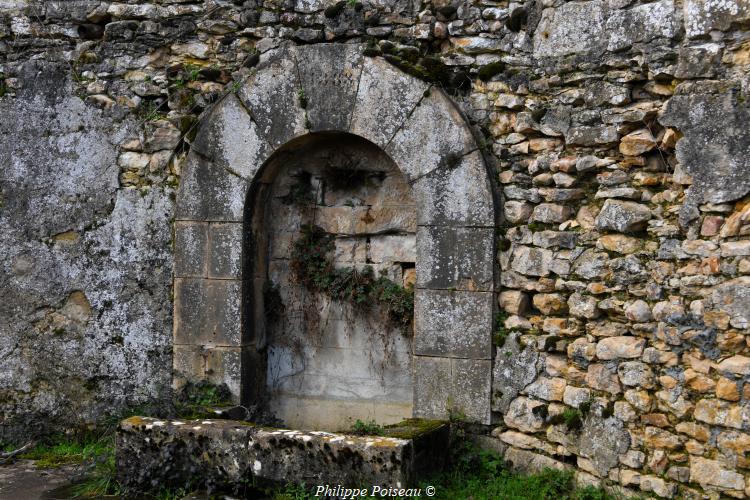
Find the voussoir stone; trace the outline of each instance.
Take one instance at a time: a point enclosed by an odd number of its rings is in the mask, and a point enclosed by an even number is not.
[[[607,199],[595,220],[597,228],[601,230],[609,230],[626,233],[641,231],[646,227],[646,223],[652,218],[651,210],[645,205],[633,202],[610,199]]]

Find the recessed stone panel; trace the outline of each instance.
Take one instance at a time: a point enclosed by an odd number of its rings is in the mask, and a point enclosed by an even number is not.
[[[463,157],[455,164],[438,169],[417,180],[412,186],[418,209],[417,220],[420,225],[452,225],[494,227],[495,223],[494,204],[492,190],[484,161],[480,152],[476,151]]]
[[[309,125],[312,131],[348,131],[356,98],[362,66],[361,46],[353,44],[316,44],[299,47],[297,57],[298,67]]]
[[[364,57],[362,71],[351,126],[351,132],[367,139],[381,147],[385,147],[423,96],[428,87],[428,84],[398,70],[381,58]]]
[[[493,294],[488,292],[473,292],[417,289],[415,296],[415,325],[414,354],[421,355],[463,358],[491,359],[491,338],[493,315]]]
[[[475,141],[460,112],[445,94],[440,89],[431,89],[429,95],[422,100],[387,146],[386,151],[399,167],[410,183],[440,167],[453,168],[459,164],[462,156],[476,149]]]
[[[206,119],[208,124],[201,128],[192,145],[193,149],[219,166],[227,169],[246,179],[252,179],[273,150],[260,134],[257,127],[238,98],[230,93],[215,105]]]
[[[175,255],[174,272],[176,277],[206,277],[206,263],[208,248],[208,224],[203,222],[176,221],[175,226]]]
[[[209,254],[208,275],[211,278],[236,279],[241,279],[242,261],[242,253],[243,223],[212,223],[209,227]]]
[[[240,346],[240,322],[241,282],[237,280],[216,280],[177,278],[175,282],[175,312],[174,339],[176,344]]]
[[[300,85],[296,66],[297,48],[289,43],[281,47],[264,54],[254,72],[244,83],[240,89],[238,95],[258,126],[259,131],[273,147],[277,147],[306,132],[305,123],[305,111],[300,104]]]
[[[194,153],[190,153],[183,171],[177,197],[176,220],[229,221],[242,221],[246,195],[249,185],[248,181],[213,163]]]
[[[417,286],[421,288],[478,291],[492,291],[493,284],[494,228],[460,228],[437,226],[419,226],[417,234]]]

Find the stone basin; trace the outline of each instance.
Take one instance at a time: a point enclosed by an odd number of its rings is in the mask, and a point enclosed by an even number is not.
[[[412,419],[384,428],[383,436],[357,436],[349,434],[272,428],[241,421],[208,419],[204,420],[162,420],[154,418],[132,417],[121,422],[117,434],[116,453],[117,475],[122,485],[134,492],[165,486],[181,487],[194,480],[204,487],[235,487],[259,479],[277,483],[304,483],[308,485],[339,485],[351,487],[379,486],[400,488],[415,484],[421,479],[443,467],[449,439],[449,424],[439,421]]]

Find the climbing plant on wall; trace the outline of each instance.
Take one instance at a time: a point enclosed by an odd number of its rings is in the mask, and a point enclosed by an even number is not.
[[[359,307],[370,307],[378,305],[384,308],[390,321],[396,326],[400,327],[405,335],[411,334],[414,308],[414,287],[404,287],[383,276],[376,277],[370,266],[361,271],[350,267],[336,268],[330,256],[334,246],[334,236],[316,226],[304,225],[300,237],[295,243],[292,254],[291,267],[298,280],[310,290],[324,293],[335,299],[349,302]]]

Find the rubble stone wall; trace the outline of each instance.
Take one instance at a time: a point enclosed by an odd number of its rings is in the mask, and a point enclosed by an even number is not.
[[[401,1],[332,2],[323,0],[108,2],[11,0],[0,3],[0,189],[1,264],[0,437],[13,440],[44,424],[59,427],[93,419],[131,404],[164,397],[171,382],[172,199],[202,111],[250,75],[262,54],[289,40],[296,44],[352,41],[370,43],[370,56],[381,56],[403,71],[446,88],[483,138],[482,149],[493,165],[503,220],[498,226],[499,305],[504,314],[496,320],[492,388],[492,431],[482,441],[504,451],[509,460],[532,467],[575,467],[583,481],[602,482],[665,497],[746,496],[750,493],[750,354],[747,339],[750,317],[750,31],[750,8],[744,0],[619,0],[495,2]]]

